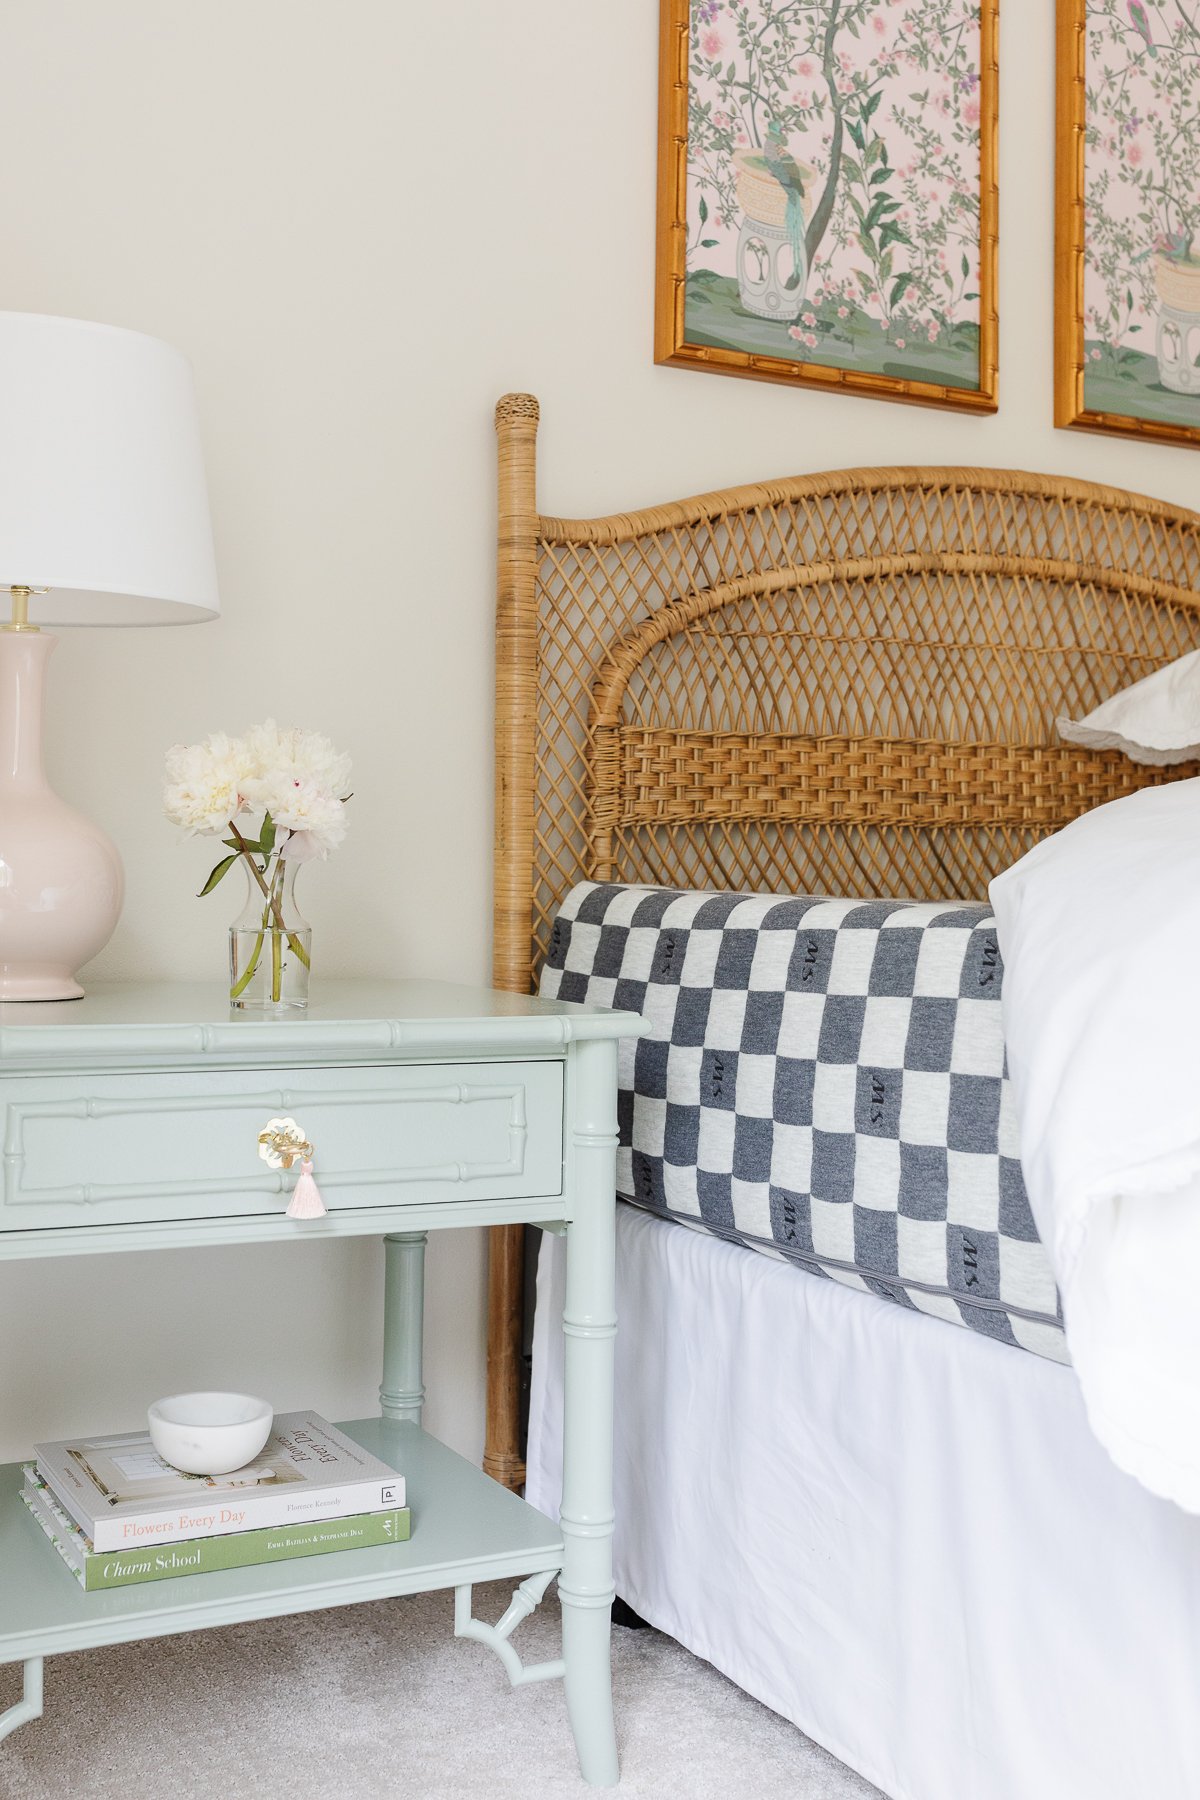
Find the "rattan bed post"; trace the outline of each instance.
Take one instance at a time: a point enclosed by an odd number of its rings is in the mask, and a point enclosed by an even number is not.
[[[493,982],[499,989],[527,993],[531,986],[533,858],[534,736],[536,713],[536,560],[537,556],[536,441],[539,407],[533,395],[513,393],[502,396],[494,411],[498,443],[498,549],[496,629]],[[510,1489],[524,1485],[524,1461],[520,1453],[519,1426],[523,1312],[523,1225],[493,1227],[489,1232],[486,1472]]]

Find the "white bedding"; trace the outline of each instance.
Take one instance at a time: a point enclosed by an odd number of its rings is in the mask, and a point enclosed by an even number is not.
[[[1089,1430],[1074,1372],[745,1250],[619,1207],[616,1479],[618,1592],[645,1617],[715,1665],[898,1800],[1195,1800],[1200,1790],[1200,1520],[1155,1497],[1113,1465]],[[546,1238],[539,1273],[527,1494],[552,1514],[559,1503],[563,1245]]]
[[[1095,1433],[1121,1468],[1191,1512],[1200,1513],[1200,1080],[1200,779],[1139,792],[1090,812],[1034,849],[990,886],[1004,968],[1004,1032],[1018,1118],[1022,1167],[1034,1217],[1062,1295],[1066,1339]]]

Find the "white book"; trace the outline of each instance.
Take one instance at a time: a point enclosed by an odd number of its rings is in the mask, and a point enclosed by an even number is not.
[[[147,1433],[119,1434],[36,1446],[37,1472],[98,1551],[112,1551],[153,1543],[165,1543],[405,1507],[405,1479],[313,1412],[278,1416],[266,1447],[254,1462],[226,1476],[195,1476],[181,1472],[158,1456]]]
[[[37,1480],[35,1472],[26,1467],[21,1498],[81,1586],[85,1579],[85,1555],[88,1547],[86,1538],[56,1503],[48,1488]]]

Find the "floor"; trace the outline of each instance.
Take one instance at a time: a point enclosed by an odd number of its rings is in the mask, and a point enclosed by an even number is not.
[[[592,1793],[578,1778],[560,1683],[511,1691],[500,1665],[485,1647],[452,1639],[452,1596],[438,1593],[67,1656],[46,1664],[46,1716],[0,1745],[0,1793],[4,1800],[262,1800],[566,1800]],[[625,1800],[880,1800],[878,1792],[711,1668],[656,1631],[614,1629],[615,1687]],[[557,1654],[557,1611],[552,1599],[517,1633],[518,1648],[533,1662]],[[476,1589],[475,1614],[494,1620],[505,1609],[512,1585]],[[17,1698],[17,1670],[0,1668],[0,1708]]]

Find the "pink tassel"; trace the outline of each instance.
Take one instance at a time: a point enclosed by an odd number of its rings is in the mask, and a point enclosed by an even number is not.
[[[296,1184],[291,1201],[287,1209],[287,1216],[294,1219],[313,1219],[327,1215],[327,1209],[314,1179],[312,1161],[306,1159],[301,1162],[301,1172]]]

